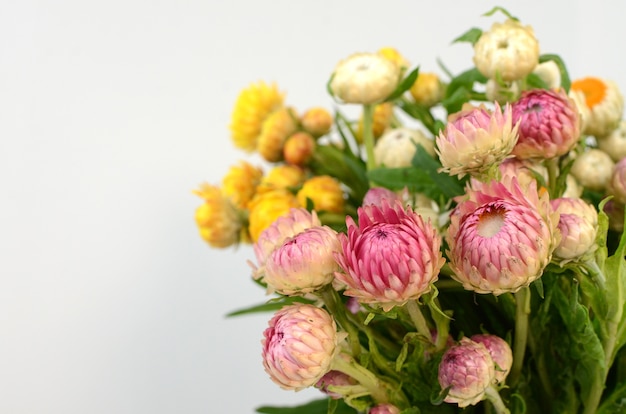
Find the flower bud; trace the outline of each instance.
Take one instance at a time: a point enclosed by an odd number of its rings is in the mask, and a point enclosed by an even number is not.
[[[333,117],[326,109],[319,107],[313,107],[304,113],[300,119],[301,124],[303,129],[314,137],[318,138],[330,132],[333,122]]]
[[[411,161],[415,154],[417,144],[421,145],[430,155],[435,156],[433,140],[426,137],[426,135],[420,130],[402,127],[389,130],[376,142],[374,151],[376,162],[380,165],[390,168],[406,167],[411,166]]]
[[[621,121],[616,129],[614,130],[606,136],[598,139],[598,148],[608,154],[615,163],[626,157],[626,121]]]
[[[379,49],[377,53],[397,66],[402,74],[410,65],[407,59],[396,49],[392,47],[384,47]]]
[[[614,163],[609,155],[600,150],[592,148],[577,156],[571,168],[570,172],[582,186],[593,191],[604,191],[609,183],[614,169]]]
[[[588,77],[572,82],[570,94],[578,94],[586,106],[585,114],[587,118],[584,126],[583,133],[601,138],[607,135],[617,128],[619,123],[622,118],[624,109],[624,99],[616,83],[611,81],[593,77]]]
[[[399,414],[401,410],[397,407],[391,404],[380,404],[375,406],[370,409],[368,414]]]
[[[308,133],[300,131],[293,134],[286,139],[283,151],[284,159],[287,163],[299,166],[303,166],[307,164],[311,158],[315,150],[316,143],[314,137]]]
[[[211,247],[218,248],[225,248],[237,243],[239,240],[240,232],[242,228],[242,222],[234,205],[222,192],[218,187],[207,184],[202,184],[199,190],[194,191],[194,193],[204,199],[204,204],[197,208],[195,214],[195,220],[201,236]]]
[[[498,384],[503,384],[512,367],[513,357],[511,348],[507,342],[498,336],[487,334],[475,334],[470,339],[477,343],[483,344],[486,348],[495,364],[495,379]]]
[[[485,391],[495,381],[495,365],[485,345],[473,341],[467,338],[463,338],[460,343],[451,347],[445,352],[439,365],[438,376],[439,383],[442,389],[450,389],[444,401],[450,403],[456,403],[460,408],[476,404],[485,398]]]
[[[371,187],[366,193],[363,200],[362,205],[367,205],[374,204],[372,205],[382,206],[383,200],[387,200],[388,203],[393,204],[396,200],[400,201],[398,194],[386,188],[382,187]]]
[[[300,186],[305,180],[305,174],[303,169],[294,165],[278,165],[273,168],[263,177],[257,189],[257,193],[262,193],[275,190],[288,190],[288,189]]]
[[[288,137],[296,131],[297,127],[296,116],[292,108],[281,108],[268,116],[263,123],[257,144],[257,150],[264,159],[270,162],[276,162],[282,160],[284,143]]]
[[[289,191],[277,189],[258,194],[252,199],[249,205],[249,233],[253,242],[257,241],[261,233],[267,228],[279,217],[288,213],[291,208],[298,207],[297,199]]]
[[[330,88],[334,96],[346,103],[373,104],[384,100],[395,90],[399,82],[400,70],[397,65],[379,54],[373,53],[358,53],[350,56],[346,59],[339,62],[334,71],[330,84]]]
[[[263,173],[261,169],[253,166],[249,163],[245,161],[241,161],[238,165],[232,166],[222,180],[222,190],[224,194],[228,196],[237,208],[242,209],[246,209],[249,202],[252,199],[261,180]]]
[[[324,211],[334,213],[343,213],[345,203],[344,194],[340,184],[335,178],[324,175],[320,176],[315,176],[305,181],[302,187],[297,194],[298,201],[301,207],[307,207],[307,198],[313,203],[313,208],[318,211]]]
[[[533,74],[537,75],[546,85],[548,89],[557,89],[561,87],[561,74],[560,70],[558,66],[553,60],[549,60],[538,64],[533,70]]]
[[[595,243],[597,234],[598,220],[596,209],[580,198],[558,198],[550,201],[553,210],[560,215],[558,224],[558,228],[561,234],[561,239],[554,252],[554,258],[561,264],[574,260],[580,260],[584,257],[593,252],[598,247]]]
[[[415,102],[427,107],[431,107],[442,100],[444,93],[444,87],[436,73],[420,72],[415,82],[411,87],[409,91]]]
[[[337,333],[336,323],[325,310],[308,304],[294,304],[283,308],[277,312],[269,322],[269,326],[264,332],[262,357],[265,369],[271,379],[283,389],[292,390],[298,390],[315,385],[330,369],[331,363],[337,352],[340,337]]]
[[[609,190],[610,194],[614,196],[616,201],[622,204],[626,204],[626,158],[622,158],[615,166],[609,184]]]

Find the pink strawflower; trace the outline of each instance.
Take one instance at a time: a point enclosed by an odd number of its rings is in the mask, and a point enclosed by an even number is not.
[[[341,252],[341,245],[336,232],[327,226],[316,226],[307,229],[285,240],[283,244],[272,251],[265,264],[264,280],[267,284],[269,289],[284,295],[303,295],[315,291],[332,282],[335,272],[340,269],[334,257]]]
[[[512,152],[516,157],[524,159],[534,158],[541,159],[547,159],[563,155],[570,151],[576,144],[580,136],[580,117],[576,105],[563,90],[554,91],[541,89],[537,89],[523,92],[519,100],[513,104],[513,123],[520,123],[519,132],[519,138]]]
[[[559,214],[558,228],[561,234],[561,239],[554,252],[554,257],[561,264],[574,260],[581,260],[588,257],[597,249],[596,238],[598,227],[598,216],[595,208],[580,198],[558,198],[550,201],[551,205],[555,212]]]
[[[382,206],[371,205],[358,208],[358,226],[351,217],[347,218],[347,235],[340,234],[343,253],[336,258],[344,272],[337,272],[335,278],[347,286],[344,295],[356,297],[360,302],[381,306],[385,311],[419,297],[430,290],[431,285],[437,278],[444,261],[440,249],[441,241],[436,229],[428,222],[424,222],[422,218],[410,208],[404,209],[400,202],[390,204],[384,201]]]
[[[362,205],[368,205],[373,204],[381,207],[382,200],[387,200],[388,203],[393,203],[397,200],[401,200],[401,197],[395,192],[383,187],[371,187],[366,193],[363,200]]]
[[[442,389],[450,389],[444,401],[450,403],[456,403],[460,408],[476,404],[485,398],[485,390],[491,386],[495,379],[495,365],[485,345],[473,341],[467,338],[463,338],[460,343],[451,347],[444,353],[438,369],[438,380]]]
[[[444,170],[451,175],[462,177],[467,174],[475,176],[480,176],[488,172],[509,156],[518,139],[518,127],[512,119],[511,107],[507,104],[502,112],[501,107],[496,102],[494,111],[490,111],[483,107],[471,107],[453,115],[443,131],[439,135],[436,140],[436,151]]]
[[[399,414],[401,410],[397,407],[391,404],[380,404],[373,407],[369,410],[368,414]]]
[[[626,205],[626,158],[623,158],[616,163],[608,186],[609,191],[615,198],[619,202]]]
[[[358,384],[358,382],[353,378],[342,372],[335,370],[331,370],[325,374],[315,385],[316,388],[320,389],[320,391],[326,394],[333,399],[337,399],[344,398],[342,394],[332,390],[333,387],[350,387]]]
[[[338,342],[343,339],[337,332],[337,326],[330,314],[324,310],[315,306],[307,304],[294,304],[283,308],[277,312],[269,322],[269,327],[264,331],[263,348],[262,353],[265,370],[273,381],[283,389],[292,390],[298,390],[315,385],[330,369],[332,361],[338,351]]]
[[[489,334],[475,334],[470,339],[475,342],[483,344],[486,348],[495,364],[495,379],[498,384],[503,384],[511,368],[513,360],[513,356],[511,348],[505,340],[497,336]]]
[[[314,210],[310,212],[303,208],[292,208],[287,215],[280,217],[261,233],[257,241],[253,246],[257,262],[258,267],[253,265],[254,270],[253,277],[258,278],[263,277],[265,263],[272,251],[283,244],[286,239],[295,235],[303,231],[308,228],[322,225]]]
[[[464,288],[479,293],[490,293],[497,295],[507,292],[515,292],[540,277],[544,268],[551,260],[552,252],[558,241],[557,218],[550,207],[547,192],[537,191],[535,182],[530,182],[526,188],[522,188],[515,177],[505,176],[502,182],[493,181],[485,184],[473,182],[474,188],[468,188],[466,196],[451,213],[447,237],[449,247],[448,254],[451,268],[454,272],[453,278],[463,284]]]

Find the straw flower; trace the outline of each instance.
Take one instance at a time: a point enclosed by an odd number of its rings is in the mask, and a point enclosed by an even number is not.
[[[263,172],[260,168],[256,167],[245,161],[240,161],[237,165],[231,166],[227,173],[222,180],[222,190],[224,194],[228,196],[237,208],[242,209],[246,209],[249,202],[253,197],[260,182]]]
[[[284,143],[288,137],[296,131],[297,127],[297,118],[292,108],[281,108],[268,116],[262,124],[261,132],[258,138],[257,145],[257,150],[262,157],[271,162],[276,162],[282,160]]]
[[[605,137],[598,138],[598,148],[609,155],[616,163],[626,156],[626,121],[623,120],[619,123],[618,127]]]
[[[444,87],[438,76],[434,73],[424,72],[420,72],[415,82],[411,87],[409,91],[416,103],[429,107],[430,107],[438,103],[442,100],[444,93]]]
[[[316,138],[318,138],[329,133],[333,123],[333,117],[325,108],[319,107],[313,107],[306,111],[300,118],[300,124],[304,130]]]
[[[623,114],[624,108],[624,98],[615,82],[595,77],[588,77],[572,82],[570,94],[575,94],[583,98],[587,111],[585,111],[587,118],[584,126],[583,133],[601,138],[607,135],[617,128]]]
[[[558,263],[563,264],[575,260],[579,260],[594,252],[597,247],[595,243],[598,227],[598,216],[595,208],[580,198],[559,198],[549,201],[554,211],[559,214],[558,228],[561,234],[561,239],[554,252],[554,257]]]
[[[592,148],[577,156],[571,168],[570,172],[582,186],[594,191],[602,191],[606,189],[613,173],[614,163],[610,156],[601,150]]]
[[[195,220],[201,236],[211,247],[218,248],[225,248],[237,243],[239,240],[242,223],[236,208],[226,195],[225,196],[219,187],[211,185],[205,183],[201,185],[199,189],[193,192],[203,199],[204,203],[196,209],[195,216]]]
[[[508,343],[503,339],[497,336],[489,334],[477,334],[470,337],[470,339],[476,343],[483,344],[489,353],[495,365],[495,379],[497,384],[503,384],[507,376],[511,369],[513,360],[512,350]]]
[[[334,213],[340,213],[344,211],[345,200],[343,190],[339,181],[332,177],[325,175],[315,176],[306,180],[297,194],[297,200],[301,207],[307,207],[307,198],[313,203],[313,208],[318,211],[324,211]]]
[[[253,242],[257,241],[261,233],[267,228],[279,217],[288,213],[290,209],[298,207],[298,202],[294,195],[286,190],[278,189],[257,194],[249,204],[249,233]]]
[[[269,170],[267,174],[263,176],[257,189],[257,193],[261,193],[278,189],[286,190],[298,187],[305,181],[305,173],[303,169],[295,165],[281,164],[283,165],[278,165]]]
[[[374,149],[375,158],[378,164],[390,168],[406,167],[411,166],[411,162],[416,152],[416,145],[421,145],[431,156],[435,156],[434,141],[426,136],[421,130],[403,127],[399,127],[387,131],[376,143]]]
[[[308,163],[312,157],[315,150],[316,144],[315,138],[310,134],[303,131],[299,131],[288,137],[284,144],[283,151],[283,157],[286,163],[296,165],[302,167]]]

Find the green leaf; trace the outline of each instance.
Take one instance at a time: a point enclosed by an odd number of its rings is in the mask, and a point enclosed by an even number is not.
[[[483,32],[481,29],[477,28],[471,28],[460,36],[455,39],[454,39],[452,43],[456,43],[467,42],[473,45],[476,43],[481,36]]]
[[[313,302],[301,297],[291,297],[281,296],[281,297],[272,299],[267,302],[249,307],[230,312],[225,316],[230,317],[256,313],[267,312],[273,312],[278,310],[285,306],[290,305],[294,303],[311,303]]]
[[[442,166],[440,162],[428,154],[424,148],[420,146],[418,146],[412,161],[413,166],[421,168],[430,178],[435,185],[439,192],[449,199],[464,193],[464,184],[456,178],[444,173],[440,173],[439,170]]]
[[[539,62],[541,63],[549,61],[556,63],[559,69],[561,77],[561,85],[566,92],[569,92],[571,86],[571,82],[569,74],[567,70],[564,62],[560,56],[555,54],[544,54],[539,57]]]
[[[549,87],[542,78],[537,75],[538,74],[530,73],[526,78],[526,82],[527,86],[531,89],[549,89]]]
[[[604,401],[599,408],[596,414],[621,414],[626,412],[626,383],[620,383],[610,394]]]
[[[479,83],[483,84],[487,82],[487,78],[480,73],[477,68],[472,68],[452,78],[446,89],[446,92],[442,104],[449,114],[454,113],[459,111],[464,103],[472,99],[474,95],[474,84]]]
[[[269,414],[325,414],[329,413],[329,399],[321,399],[312,401],[303,405],[288,407],[263,406],[256,409],[256,413]],[[334,414],[356,414],[357,412],[339,399],[333,411]]]
[[[482,15],[488,17],[493,15],[497,12],[500,12],[510,19],[517,21],[519,21],[519,19],[512,15],[505,9],[503,7],[497,6],[492,9],[484,14]]]
[[[391,94],[384,100],[387,102],[393,101],[401,96],[408,90],[412,87],[416,80],[418,76],[419,72],[419,66],[412,71],[405,77]]]

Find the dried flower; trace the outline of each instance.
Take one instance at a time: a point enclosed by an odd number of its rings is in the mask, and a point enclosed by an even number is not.
[[[452,117],[446,127],[439,135],[436,140],[436,150],[445,172],[462,177],[468,174],[480,176],[490,171],[508,157],[518,138],[518,125],[513,125],[511,107],[507,103],[503,112],[497,103],[495,109],[492,113],[483,107],[465,109]]]
[[[463,338],[460,343],[451,347],[445,352],[439,365],[438,376],[439,383],[442,389],[449,389],[444,401],[450,403],[456,403],[460,408],[476,404],[485,398],[486,389],[495,381],[495,365],[485,345],[473,341],[467,338]]]
[[[345,203],[344,194],[340,182],[330,176],[323,175],[319,176],[315,176],[305,181],[301,188],[297,194],[298,201],[301,207],[307,207],[307,199],[313,203],[313,208],[319,211],[323,211],[335,213],[339,213],[343,212]]]
[[[377,163],[389,168],[407,167],[411,165],[411,161],[415,154],[417,144],[421,145],[430,155],[435,156],[434,144],[433,140],[429,138],[420,130],[401,127],[387,131],[375,144],[374,152]]]
[[[313,155],[316,144],[315,138],[310,134],[306,132],[300,131],[289,136],[285,142],[283,149],[283,158],[287,163],[299,166],[303,166],[307,164]]]
[[[237,98],[233,112],[230,126],[231,136],[235,146],[246,151],[252,151],[256,149],[258,136],[260,135],[262,125],[267,116],[282,106],[284,98],[284,95],[278,91],[276,84],[268,85],[262,81],[256,84],[252,84],[241,92]]]
[[[249,233],[253,242],[257,241],[261,233],[267,228],[279,217],[288,213],[291,208],[298,207],[297,199],[289,191],[277,189],[258,194],[252,199],[249,205]]]
[[[524,26],[518,21],[509,19],[502,23],[495,22],[489,31],[484,32],[474,46],[474,62],[477,68],[485,77],[493,79],[501,79],[505,81],[512,81],[524,78],[537,67],[539,56],[539,44],[534,35],[533,29],[529,26]]]
[[[308,110],[301,116],[300,121],[302,128],[316,138],[318,138],[330,132],[333,122],[333,117],[325,108],[319,107],[313,107]]]
[[[347,234],[340,234],[343,252],[337,259],[344,272],[339,272],[334,276],[348,287],[344,295],[355,297],[361,302],[381,306],[385,311],[419,297],[430,290],[430,286],[438,278],[438,273],[444,262],[440,250],[441,241],[435,228],[429,223],[425,223],[421,217],[410,209],[405,210],[399,202],[392,204],[383,201],[382,206],[370,205],[358,208],[358,226],[350,216],[346,220],[348,229]]]
[[[236,208],[230,200],[222,192],[219,187],[210,185],[205,183],[201,185],[199,189],[193,192],[203,199],[204,203],[196,209],[195,216],[195,220],[201,236],[211,247],[218,248],[225,248],[237,243],[239,240],[242,223]]]
[[[614,162],[617,162],[626,157],[626,119],[625,121],[621,121],[616,129],[606,136],[598,139],[598,148],[609,155]]]
[[[415,102],[427,107],[431,107],[442,100],[444,93],[444,87],[438,76],[434,73],[424,72],[420,72],[415,82],[411,87],[409,91]]]
[[[570,172],[582,186],[594,191],[601,191],[605,190],[611,178],[614,167],[614,163],[609,155],[600,150],[592,148],[577,156],[571,168]]]
[[[519,132],[519,139],[512,152],[516,157],[524,159],[546,159],[561,156],[570,151],[576,144],[580,135],[580,118],[574,102],[567,96],[563,90],[551,91],[539,89],[522,92],[521,98],[513,104],[513,123],[520,123]]]
[[[264,332],[262,357],[265,370],[273,381],[284,389],[296,391],[316,384],[330,369],[331,363],[338,350],[339,337],[336,324],[330,315],[324,310],[309,304],[295,304],[283,308],[277,312],[269,322],[269,326]]]
[[[497,295],[507,292],[515,292],[540,277],[544,268],[550,261],[553,250],[558,240],[558,234],[556,228],[557,221],[550,209],[547,192],[537,193],[535,182],[531,182],[526,189],[522,189],[516,178],[505,176],[502,182],[493,181],[487,184],[475,183],[475,188],[468,188],[468,196],[453,210],[447,236],[449,246],[448,255],[450,266],[455,273],[452,277],[461,283],[465,289],[481,293],[490,293]]]
[[[595,243],[598,227],[598,218],[596,209],[580,198],[558,198],[550,201],[551,205],[555,212],[559,214],[558,228],[561,234],[561,240],[554,252],[554,256],[561,265],[573,260],[579,260],[591,253],[598,247]]]
[[[230,167],[227,173],[222,180],[222,190],[224,194],[228,196],[237,208],[242,209],[246,209],[249,202],[253,197],[260,182],[263,174],[262,170],[245,161],[240,161],[237,165]]]
[[[495,379],[498,384],[503,384],[512,367],[513,357],[511,348],[505,340],[497,336],[489,334],[477,334],[470,337],[473,342],[483,344],[486,348],[495,364]]]
[[[272,251],[265,264],[264,275],[264,280],[267,284],[269,289],[284,295],[302,295],[313,292],[332,282],[335,272],[340,270],[335,257],[342,249],[336,232],[326,226],[315,226],[307,229],[285,240],[283,244]]]
[[[624,99],[618,87],[615,82],[593,77],[588,77],[572,82],[571,87],[570,94],[579,95],[579,102],[583,100],[588,111],[584,111],[586,118],[584,125],[583,133],[601,138],[607,135],[616,129],[622,117],[624,109]]]
[[[373,104],[381,101],[388,97],[395,89],[399,83],[400,71],[398,66],[386,58],[377,53],[358,53],[350,56],[346,59],[339,62],[334,71],[330,84],[330,88],[334,96],[346,103]]]
[[[283,147],[287,138],[296,131],[297,127],[296,116],[292,108],[281,108],[268,116],[263,123],[261,131],[257,143],[257,150],[262,157],[271,162],[276,162],[282,160],[283,154]]]

